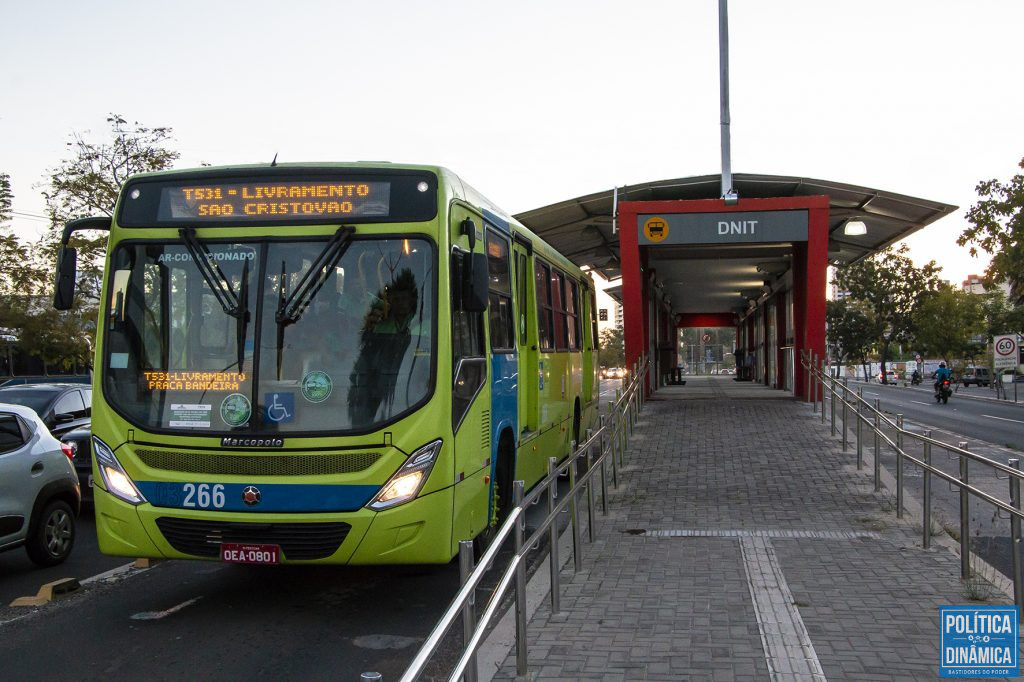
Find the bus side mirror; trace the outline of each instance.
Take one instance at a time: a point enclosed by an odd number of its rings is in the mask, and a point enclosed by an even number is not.
[[[464,254],[466,265],[463,269],[462,310],[469,312],[486,312],[488,303],[488,265],[486,255],[481,253]]]
[[[68,310],[72,308],[76,281],[77,267],[77,250],[63,245],[58,252],[56,267],[56,275],[53,307],[58,310]]]

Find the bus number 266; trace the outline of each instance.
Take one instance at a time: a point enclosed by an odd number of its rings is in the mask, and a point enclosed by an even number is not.
[[[186,483],[182,485],[185,496],[182,506],[190,508],[223,508],[225,503],[224,484],[212,484],[202,483],[198,484],[190,483]]]

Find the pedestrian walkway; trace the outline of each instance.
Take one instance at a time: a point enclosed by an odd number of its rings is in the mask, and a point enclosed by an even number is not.
[[[687,386],[660,389],[643,407],[618,490],[609,495],[610,516],[599,516],[595,543],[584,545],[583,571],[574,574],[572,561],[562,571],[561,613],[553,614],[546,599],[528,624],[530,674],[541,680],[937,679],[939,675],[939,606],[969,603],[960,575],[959,558],[944,547],[921,549],[919,528],[911,521],[897,521],[888,494],[873,492],[870,466],[858,473],[854,453],[845,453],[808,405],[786,398],[784,392],[719,377],[687,377]],[[516,678],[514,650],[493,676],[495,680]],[[995,593],[986,604],[1013,603],[1004,594]]]

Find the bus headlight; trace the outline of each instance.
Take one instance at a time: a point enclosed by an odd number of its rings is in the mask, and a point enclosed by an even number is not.
[[[111,449],[101,440],[93,435],[93,449],[98,468],[106,490],[119,499],[134,505],[138,505],[146,501],[122,467]]]
[[[387,509],[407,502],[415,498],[426,481],[441,449],[442,441],[436,440],[416,450],[395,473],[367,505],[369,509],[378,510]]]

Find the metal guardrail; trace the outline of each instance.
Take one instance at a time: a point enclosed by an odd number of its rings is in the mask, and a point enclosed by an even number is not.
[[[448,680],[477,681],[476,654],[510,587],[514,584],[517,675],[528,675],[529,661],[527,642],[526,584],[526,560],[529,553],[539,548],[541,539],[548,534],[552,612],[560,612],[560,569],[557,520],[565,509],[569,508],[575,573],[583,568],[580,498],[585,498],[588,538],[593,543],[595,526],[595,476],[600,478],[602,514],[607,515],[607,474],[609,459],[613,486],[617,489],[619,468],[625,465],[625,454],[644,400],[644,385],[650,364],[646,357],[633,366],[625,387],[616,391],[616,400],[608,402],[608,413],[600,415],[598,429],[588,430],[583,444],[572,442],[570,455],[560,465],[554,457],[548,459],[548,475],[526,494],[523,481],[514,481],[514,506],[478,563],[474,566],[472,541],[461,541],[459,554],[461,588],[400,679],[404,682],[413,682],[419,678],[445,636],[461,616],[463,627],[464,649]],[[497,555],[510,536],[514,539],[515,554],[504,568],[478,622],[475,607],[476,591],[486,572],[491,569]],[[529,537],[525,537],[525,508],[539,501],[542,496],[547,497],[548,515]],[[559,502],[557,487],[559,475],[569,475],[569,489]],[[378,673],[364,673],[361,679],[381,680]],[[578,471],[580,463],[586,464],[585,474]]]
[[[937,476],[959,490],[961,580],[971,578],[970,551],[970,497],[975,497],[1009,514],[1014,596],[1020,622],[1024,624],[1024,581],[1022,577],[1021,546],[1021,523],[1024,518],[1022,508],[1021,483],[1024,478],[1019,458],[1011,458],[1004,464],[970,451],[967,442],[960,442],[954,446],[932,438],[930,429],[921,434],[904,429],[902,414],[897,414],[895,422],[881,412],[879,398],[872,405],[863,398],[863,388],[850,389],[846,377],[841,381],[827,373],[827,363],[815,355],[801,353],[801,365],[805,372],[806,400],[812,403],[815,415],[820,412],[822,424],[826,422],[825,405],[827,393],[831,407],[831,435],[836,435],[836,405],[842,409],[842,452],[848,451],[848,424],[851,410],[854,421],[857,470],[864,469],[863,451],[865,439],[873,439],[873,470],[875,492],[881,490],[880,450],[884,442],[896,454],[896,510],[898,519],[904,516],[904,463],[908,462],[920,468],[923,474],[922,545],[929,549],[931,540],[931,476]],[[1005,475],[1009,482],[1009,502],[1001,500],[970,484],[968,461],[977,462]],[[932,465],[932,448],[944,449],[949,457],[959,459],[959,476],[954,476]],[[923,455],[920,460],[904,450],[904,438],[921,442]],[[887,426],[895,433],[895,441],[883,430]],[[864,432],[865,423],[869,431]]]

